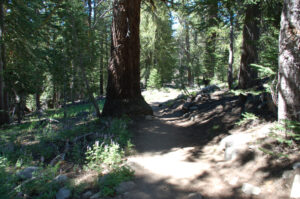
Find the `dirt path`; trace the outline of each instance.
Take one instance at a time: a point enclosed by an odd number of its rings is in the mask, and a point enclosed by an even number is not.
[[[136,147],[137,153],[128,159],[130,166],[135,169],[137,187],[132,191],[125,194],[125,199],[175,199],[196,198],[197,192],[206,198],[245,198],[236,191],[237,185],[235,181],[235,170],[226,171],[224,174],[221,170],[224,166],[224,155],[217,152],[218,142],[222,138],[228,134],[228,130],[239,117],[241,111],[238,107],[236,98],[221,98],[216,98],[206,105],[196,121],[192,121],[173,112],[158,108],[158,104],[152,104],[155,114],[154,119],[141,119],[136,121],[133,126],[132,130],[135,134],[134,143]]]

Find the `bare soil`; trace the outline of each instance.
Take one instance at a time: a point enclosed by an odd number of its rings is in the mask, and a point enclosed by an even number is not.
[[[252,155],[246,155],[241,160],[224,161],[224,151],[220,149],[219,144],[222,139],[231,134],[242,133],[252,133],[264,131],[268,131],[272,124],[268,122],[262,123],[258,122],[244,127],[236,127],[235,123],[241,118],[241,114],[242,108],[237,97],[231,95],[222,90],[214,93],[209,100],[199,105],[199,109],[195,112],[185,113],[178,107],[183,103],[179,101],[173,101],[171,106],[161,106],[161,103],[164,99],[169,100],[168,95],[159,98],[159,103],[155,102],[155,97],[152,96],[152,101],[147,101],[151,104],[155,114],[153,118],[137,118],[132,125],[131,129],[134,133],[134,142],[136,149],[136,154],[128,158],[128,163],[135,171],[136,176],[135,181],[137,185],[135,189],[123,195],[124,199],[186,199],[192,193],[199,193],[205,198],[216,199],[253,198],[274,199],[289,198],[291,182],[285,182],[281,177],[284,170],[291,169],[291,165],[299,156],[292,159],[274,159],[258,150]],[[262,192],[258,195],[248,195],[242,192],[242,187],[244,183],[249,183],[260,188]],[[262,143],[258,142],[252,144],[257,145]]]

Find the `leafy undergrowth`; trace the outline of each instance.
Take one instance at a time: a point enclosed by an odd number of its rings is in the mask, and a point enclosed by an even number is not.
[[[41,199],[54,198],[59,189],[66,186],[72,193],[72,198],[81,198],[81,193],[87,189],[95,191],[104,190],[102,194],[104,196],[115,194],[114,188],[121,182],[129,179],[134,175],[131,170],[123,166],[125,157],[132,150],[131,136],[127,129],[128,122],[131,121],[127,118],[115,119],[104,118],[99,121],[94,113],[92,105],[88,103],[84,103],[76,105],[70,105],[63,109],[50,110],[37,114],[28,115],[23,123],[19,124],[13,124],[1,127],[0,140],[0,198],[37,198]],[[33,173],[31,178],[26,179],[22,179],[18,172],[33,166],[39,168]],[[96,173],[92,182],[81,181],[78,183],[77,177],[86,175],[91,172]],[[54,179],[60,174],[68,176],[67,181],[62,183]],[[107,182],[103,184],[99,179],[106,175]],[[99,105],[102,110],[103,105],[103,101],[99,101]],[[64,112],[66,112],[67,117],[64,117]]]

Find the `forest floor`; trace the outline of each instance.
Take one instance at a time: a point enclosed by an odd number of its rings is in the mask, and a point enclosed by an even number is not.
[[[239,126],[235,124],[240,121],[242,108],[237,97],[223,90],[215,92],[211,95],[210,99],[199,104],[197,110],[194,109],[183,111],[184,99],[170,100],[179,94],[175,92],[159,93],[148,92],[144,93],[146,99],[151,105],[154,111],[154,117],[136,119],[131,128],[134,133],[134,142],[136,149],[136,154],[128,158],[128,163],[135,171],[135,180],[136,187],[122,196],[126,199],[182,199],[209,198],[213,199],[256,198],[272,199],[281,198],[289,198],[292,180],[282,176],[285,171],[291,171],[292,165],[300,158],[297,152],[287,157],[275,157],[264,153],[258,148],[267,146],[275,140],[270,139],[269,134],[274,124],[269,121],[254,120]],[[237,135],[239,143],[237,157],[226,160],[224,141],[227,135]],[[248,138],[250,134],[251,140],[248,144],[242,137]]]
[[[14,123],[0,128],[0,198],[65,199],[174,199],[232,199],[236,198],[253,199],[282,199],[289,198],[294,178],[299,171],[300,165],[299,147],[288,140],[282,138],[283,133],[273,129],[276,125],[275,119],[259,97],[249,96],[244,104],[240,103],[239,97],[224,89],[219,89],[215,85],[204,88],[189,89],[185,95],[179,89],[164,88],[160,90],[149,90],[142,93],[154,111],[154,116],[139,117],[131,119],[127,117],[121,118],[107,118],[97,119],[91,104],[85,101],[80,101],[62,108],[45,110],[28,114],[20,124]],[[104,99],[98,99],[99,106],[102,110]],[[275,138],[281,138],[282,143]]]

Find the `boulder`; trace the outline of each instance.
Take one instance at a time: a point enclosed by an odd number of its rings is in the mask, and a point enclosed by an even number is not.
[[[127,192],[133,189],[136,185],[135,183],[131,181],[129,181],[125,182],[120,183],[120,185],[116,188],[116,192],[119,194]]]
[[[202,199],[203,198],[201,194],[197,193],[192,193],[188,195],[186,199]]]
[[[202,89],[201,92],[206,93],[210,93],[221,90],[218,86],[214,85],[209,85],[211,86],[207,86]]]
[[[189,109],[192,105],[193,104],[189,102],[185,102],[187,103],[184,103],[182,107],[182,111],[186,111],[185,112],[189,110]]]
[[[190,103],[193,102],[194,97],[188,97],[186,101],[186,102]]]
[[[91,191],[86,191],[88,192],[85,192],[82,196],[83,199],[87,199],[91,197],[93,194]]]
[[[198,94],[195,98],[194,102],[195,101],[197,103],[201,102],[204,96],[203,94]]]
[[[260,188],[253,185],[252,184],[244,183],[242,187],[242,191],[246,194],[251,195],[259,195],[261,193],[261,189]]]
[[[30,166],[32,167],[28,167],[22,170],[17,173],[17,176],[24,180],[31,179],[33,177],[33,173],[37,171],[39,168],[34,166]]]
[[[198,106],[193,106],[189,107],[189,110],[193,111],[198,109]]]
[[[56,199],[66,199],[70,198],[71,194],[71,191],[68,189],[64,187],[62,188],[58,191],[56,195]]]
[[[146,115],[145,118],[147,120],[153,120],[155,118],[151,115]]]
[[[245,145],[253,140],[252,136],[249,134],[233,134],[235,135],[230,135],[222,139],[219,145],[219,149],[222,150],[226,149],[226,148],[234,146]]]
[[[90,199],[99,199],[101,195],[101,193],[99,192],[95,194],[90,197]]]
[[[300,162],[297,162],[293,164],[293,169],[295,170],[300,169]]]
[[[296,175],[295,175],[291,191],[290,197],[293,198],[300,198],[300,175],[298,174]]]
[[[233,145],[235,146],[227,147],[225,150],[224,159],[227,161],[232,160],[243,159],[247,159],[247,155],[248,156],[250,155],[249,151],[250,153],[248,146],[238,145]]]
[[[55,177],[54,181],[58,183],[65,183],[68,179],[69,178],[65,175],[61,175],[63,174],[59,175],[56,177]]]

